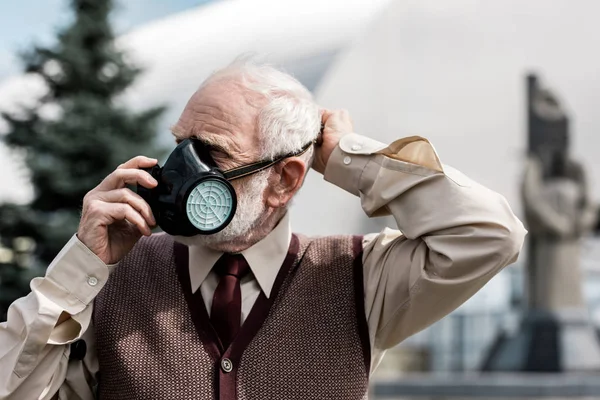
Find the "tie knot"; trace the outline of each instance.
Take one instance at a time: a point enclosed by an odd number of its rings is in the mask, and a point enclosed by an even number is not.
[[[249,271],[249,266],[243,255],[239,254],[234,254],[225,253],[218,261],[215,270],[218,275],[222,277],[226,275],[230,275],[235,277],[239,279],[243,278]]]

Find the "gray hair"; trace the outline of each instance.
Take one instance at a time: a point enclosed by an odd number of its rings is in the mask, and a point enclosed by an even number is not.
[[[262,159],[273,159],[283,155],[299,151],[307,144],[315,139],[320,131],[321,121],[320,108],[315,102],[311,93],[298,80],[274,66],[256,61],[256,59],[245,56],[237,59],[228,66],[215,72],[204,82],[203,86],[213,81],[228,78],[239,79],[243,87],[268,101],[260,107],[257,120],[260,142],[260,153]],[[313,150],[312,148],[301,157],[310,165],[312,162]]]

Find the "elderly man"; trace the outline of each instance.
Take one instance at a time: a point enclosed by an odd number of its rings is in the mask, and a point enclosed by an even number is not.
[[[192,97],[172,131],[182,145],[192,139],[222,171],[246,171],[245,176],[231,181],[237,200],[237,211],[229,224],[217,233],[205,235],[150,234],[156,222],[150,205],[125,186],[132,183],[152,190],[159,184],[144,168],[154,167],[158,161],[141,156],[125,162],[85,197],[79,230],[51,264],[45,277],[32,280],[32,293],[11,305],[7,322],[0,326],[0,399],[272,399],[362,399],[367,397],[369,377],[387,350],[456,309],[505,266],[516,260],[526,232],[504,198],[442,163],[427,140],[418,136],[400,139],[387,146],[354,133],[348,112],[320,110],[307,90],[293,78],[269,66],[248,62],[237,62],[211,76]],[[366,236],[308,237],[292,233],[287,210],[311,166],[329,182],[359,197],[368,216],[392,214],[400,228]]]

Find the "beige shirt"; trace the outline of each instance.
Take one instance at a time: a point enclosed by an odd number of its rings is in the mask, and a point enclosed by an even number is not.
[[[325,179],[360,198],[363,210],[370,216],[392,214],[400,230],[386,229],[380,233],[366,236],[363,245],[365,303],[372,353],[372,370],[377,366],[386,350],[435,322],[461,305],[505,266],[517,260],[526,232],[502,196],[472,181],[457,171],[441,164],[433,147],[427,140],[417,137],[401,139],[388,146],[362,136],[352,134],[344,136],[328,162]],[[0,399],[93,399],[92,388],[98,370],[91,319],[94,299],[109,278],[111,266],[106,266],[74,236],[50,265],[45,277],[32,280],[31,294],[14,302],[9,310],[7,322],[0,324]],[[291,232],[286,216],[269,236],[244,252],[252,271],[242,284],[242,303],[244,320],[261,290],[268,296],[289,244]],[[208,311],[218,281],[211,269],[219,254],[198,246],[190,246],[190,277],[194,289],[200,289]],[[84,361],[69,361],[70,343],[81,338],[87,342],[88,350]],[[73,317],[57,327],[56,322],[64,310]]]

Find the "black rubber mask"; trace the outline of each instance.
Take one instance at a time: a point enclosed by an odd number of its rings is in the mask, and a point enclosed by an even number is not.
[[[303,154],[314,142],[309,143],[296,153],[288,154],[272,160],[265,160],[225,171],[220,170],[210,154],[211,147],[196,139],[186,139],[179,144],[170,155],[162,168],[158,165],[146,169],[159,183],[154,189],[148,189],[138,186],[137,192],[150,205],[155,218],[161,229],[171,235],[182,236],[193,236],[199,234],[211,234],[221,231],[230,223],[237,209],[237,199],[235,191],[230,181],[259,172],[287,158]]]

